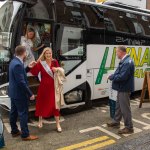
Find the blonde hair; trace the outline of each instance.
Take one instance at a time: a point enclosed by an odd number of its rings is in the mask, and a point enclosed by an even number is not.
[[[49,51],[49,49],[52,53],[52,49],[50,47],[46,47],[46,49],[45,47],[42,53],[38,59],[37,62],[44,61],[45,59],[45,55],[46,51]]]

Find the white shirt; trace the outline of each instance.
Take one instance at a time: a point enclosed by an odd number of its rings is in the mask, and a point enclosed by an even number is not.
[[[18,56],[15,56],[23,63],[24,63],[23,60],[23,59]]]
[[[122,62],[128,54],[127,54],[125,55],[124,56],[121,60]]]

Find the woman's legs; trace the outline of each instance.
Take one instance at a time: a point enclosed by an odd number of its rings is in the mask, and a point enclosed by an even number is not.
[[[60,117],[59,116],[55,116],[56,123],[57,131],[60,132],[62,131],[60,124]]]
[[[38,127],[40,128],[44,127],[43,126],[42,116],[39,116],[39,122]]]

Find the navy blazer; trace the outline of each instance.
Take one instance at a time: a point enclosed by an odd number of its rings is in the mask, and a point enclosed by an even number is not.
[[[119,65],[114,74],[109,77],[110,80],[112,80],[112,87],[113,89],[118,91],[121,92],[133,92],[134,90],[134,71],[135,69],[134,64],[132,60],[128,54],[123,60],[123,61],[120,62]]]
[[[33,95],[31,91],[28,86],[27,77],[26,71],[25,71],[23,63],[16,57],[15,56],[11,62],[10,61],[9,70],[9,85],[8,94],[10,98],[17,99],[22,99],[31,97]]]

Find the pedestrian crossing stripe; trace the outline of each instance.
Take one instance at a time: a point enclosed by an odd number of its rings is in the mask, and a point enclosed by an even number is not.
[[[113,140],[109,140],[109,137],[107,136],[103,136],[93,139],[85,141],[80,143],[65,147],[57,149],[58,150],[73,150],[79,148],[82,150],[94,150],[98,148],[102,147],[115,143],[115,141]],[[96,144],[94,143],[98,143],[98,144],[94,145],[91,144]],[[99,143],[97,142],[101,142],[103,143]],[[89,147],[86,146],[91,145]],[[105,141],[103,142],[101,141]]]

